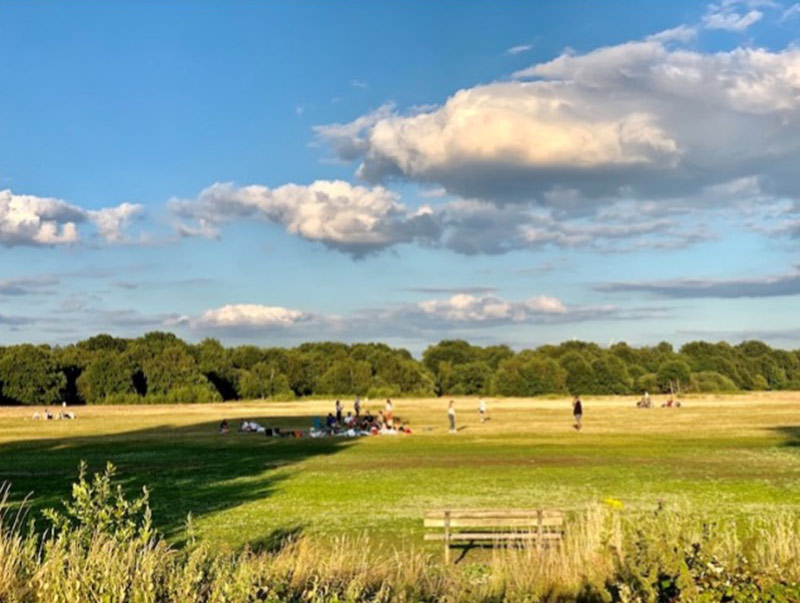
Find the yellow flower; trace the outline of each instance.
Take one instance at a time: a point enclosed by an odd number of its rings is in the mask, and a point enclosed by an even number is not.
[[[610,507],[614,509],[622,509],[624,505],[623,505],[622,501],[619,500],[614,498],[606,498],[603,502]]]

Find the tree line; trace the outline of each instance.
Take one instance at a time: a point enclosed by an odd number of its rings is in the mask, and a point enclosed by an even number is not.
[[[572,341],[515,352],[506,345],[474,346],[463,340],[445,340],[428,347],[418,361],[408,351],[378,343],[347,344],[334,342],[306,343],[293,348],[241,346],[227,348],[213,338],[191,345],[171,333],[151,332],[133,340],[101,334],[68,346],[22,344],[0,347],[0,402],[5,404],[44,405],[60,403],[79,404],[206,402],[242,399],[292,399],[319,396],[418,397],[457,395],[533,396],[551,394],[625,394],[666,392],[675,387],[687,392],[723,392],[745,390],[800,390],[800,351],[777,350],[759,341],[747,341],[740,344],[689,342],[676,351],[670,343],[635,348],[620,342],[605,349],[593,343]]]

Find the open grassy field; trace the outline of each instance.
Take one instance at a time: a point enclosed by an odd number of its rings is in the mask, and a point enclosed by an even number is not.
[[[285,428],[309,428],[312,416],[323,416],[333,405],[324,401],[167,406],[77,407],[77,421],[31,421],[31,408],[0,408],[0,481],[11,480],[17,500],[30,491],[35,507],[53,505],[67,496],[80,460],[85,459],[95,471],[109,459],[119,467],[119,476],[126,485],[150,487],[155,521],[174,541],[182,540],[186,515],[192,513],[199,538],[230,546],[268,542],[279,533],[295,531],[316,535],[367,534],[373,539],[420,543],[422,511],[440,507],[555,507],[575,510],[611,496],[622,501],[627,509],[653,509],[659,502],[713,516],[787,509],[800,512],[800,392],[688,398],[681,409],[636,409],[632,398],[585,398],[584,431],[572,430],[569,399],[490,400],[491,421],[479,424],[476,399],[457,399],[459,433],[452,435],[447,432],[446,399],[396,400],[395,412],[414,427],[414,435],[397,437],[272,439],[259,435],[235,433],[239,417]],[[216,427],[224,416],[231,420],[233,431],[222,437]]]

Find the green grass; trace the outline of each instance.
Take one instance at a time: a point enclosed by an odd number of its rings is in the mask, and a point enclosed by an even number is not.
[[[173,540],[182,540],[186,515],[191,512],[199,538],[217,544],[269,543],[277,534],[295,531],[322,536],[365,533],[380,541],[420,543],[422,511],[442,507],[553,507],[576,510],[609,496],[621,500],[629,510],[653,509],[659,502],[705,515],[746,515],[767,510],[800,510],[800,393],[690,398],[681,409],[636,410],[632,398],[585,399],[584,431],[573,431],[568,399],[490,401],[491,421],[478,423],[475,399],[457,399],[459,434],[446,433],[446,400],[398,400],[395,410],[416,429],[412,436],[279,440],[235,432],[239,417],[253,418],[264,424],[307,429],[313,416],[323,414],[332,404],[321,401],[286,403],[257,402],[208,405],[77,408],[78,421],[32,422],[32,408],[0,408],[0,481],[11,480],[17,501],[31,491],[34,507],[52,506],[67,496],[82,458],[95,470],[112,460],[127,487],[149,486],[156,524]],[[223,437],[215,432],[222,417],[230,419],[235,430]]]

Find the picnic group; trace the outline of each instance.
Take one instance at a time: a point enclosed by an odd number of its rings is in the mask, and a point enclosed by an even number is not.
[[[66,402],[62,402],[62,407],[58,414],[54,415],[49,408],[45,408],[41,414],[37,410],[33,413],[32,418],[34,420],[47,420],[62,419],[67,420],[76,419],[77,417],[75,413],[66,409]]]
[[[361,402],[360,397],[356,396],[352,411],[345,411],[341,400],[336,400],[334,410],[328,414],[326,418],[314,417],[312,427],[307,430],[283,430],[278,427],[264,426],[253,420],[243,419],[238,426],[238,433],[260,433],[270,437],[309,437],[314,438],[338,436],[349,437],[388,435],[410,435],[412,431],[409,424],[394,414],[394,406],[390,398],[386,400],[384,408],[376,413],[369,409]],[[229,433],[230,425],[227,419],[223,419],[219,428],[221,434]]]

